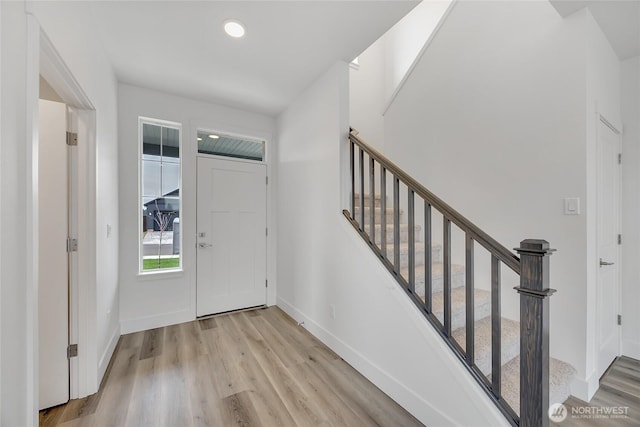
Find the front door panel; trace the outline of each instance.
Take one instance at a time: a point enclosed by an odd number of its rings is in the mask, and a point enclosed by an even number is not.
[[[266,304],[266,165],[258,163],[222,160],[203,157],[198,157],[197,208],[197,316],[201,316]]]

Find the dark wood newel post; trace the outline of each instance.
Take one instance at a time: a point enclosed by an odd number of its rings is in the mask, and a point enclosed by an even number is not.
[[[528,239],[522,241],[519,248],[514,249],[519,253],[521,260],[520,286],[515,288],[520,295],[520,427],[549,427],[548,411],[549,403],[549,297],[555,290],[549,288],[549,257],[554,250],[549,248],[549,243],[544,240]]]

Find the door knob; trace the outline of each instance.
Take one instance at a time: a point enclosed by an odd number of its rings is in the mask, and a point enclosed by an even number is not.
[[[204,243],[198,243],[198,247],[201,248],[208,248],[213,246],[212,244]]]
[[[605,266],[615,265],[614,264],[614,262],[607,262],[602,260],[604,259],[600,258],[599,263],[600,267]]]

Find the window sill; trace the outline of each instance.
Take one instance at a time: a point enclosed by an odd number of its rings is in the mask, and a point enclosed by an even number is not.
[[[181,268],[177,269],[166,269],[159,271],[138,272],[137,276],[138,280],[146,281],[162,279],[161,280],[183,277],[184,275],[184,270]]]

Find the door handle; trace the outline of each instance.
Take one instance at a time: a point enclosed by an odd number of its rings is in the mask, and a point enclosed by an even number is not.
[[[605,266],[615,265],[614,264],[614,262],[607,262],[602,260],[602,258],[600,258],[599,263],[600,267]]]
[[[198,243],[198,247],[201,248],[209,248],[213,246],[212,244],[204,243]]]

